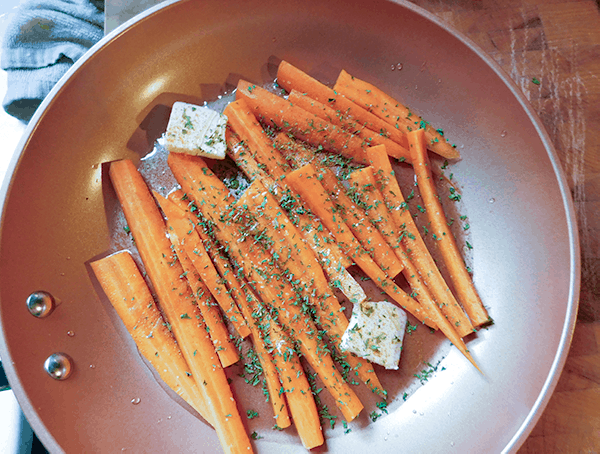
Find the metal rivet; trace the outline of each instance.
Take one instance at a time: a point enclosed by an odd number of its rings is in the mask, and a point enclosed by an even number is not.
[[[41,318],[45,317],[51,314],[55,307],[55,300],[52,295],[47,292],[43,291],[37,291],[28,296],[26,303],[29,312],[36,317]]]
[[[44,368],[49,375],[53,378],[57,380],[63,380],[67,379],[70,375],[73,369],[73,363],[71,358],[67,354],[58,352],[51,355],[47,358],[44,364]]]

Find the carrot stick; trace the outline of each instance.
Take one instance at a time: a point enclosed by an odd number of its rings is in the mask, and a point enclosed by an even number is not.
[[[281,374],[284,393],[289,404],[293,420],[303,445],[307,449],[311,449],[324,443],[317,407],[306,375],[303,369],[298,356],[289,339],[277,324],[270,323],[270,336],[273,347],[274,362]]]
[[[221,216],[230,216],[230,202],[232,198],[223,184],[208,168],[202,159],[190,156],[185,160],[178,159],[175,154],[169,154],[168,162],[175,177],[190,199],[194,200],[200,211],[218,227],[214,230],[221,243],[228,247],[229,254],[239,265],[241,270],[254,287],[260,299],[276,308],[280,320],[297,341],[302,353],[320,377],[346,419],[353,420],[364,407],[354,392],[343,379],[335,367],[329,353],[319,343],[317,336],[318,331],[310,319],[302,313],[291,284],[279,276],[281,272],[273,265],[273,258],[266,255],[261,248],[243,240],[244,233],[239,231],[229,218],[221,220]]]
[[[407,148],[407,140],[404,133],[398,129],[392,126],[364,108],[356,104],[335,90],[328,87],[292,65],[286,61],[282,61],[278,68],[277,79],[277,83],[288,92],[294,89],[301,93],[305,93],[312,98],[335,109],[338,114],[345,118],[363,125],[367,128],[376,133],[388,138],[397,143],[404,148]]]
[[[475,288],[456,243],[454,236],[447,226],[447,221],[431,175],[430,163],[425,146],[424,132],[422,129],[408,133],[409,141],[418,185],[432,229],[437,238],[436,244],[448,269],[452,283],[459,299],[472,322],[473,326],[477,327],[489,322],[490,318]]]
[[[420,321],[432,327],[436,327],[435,321],[431,320],[429,315],[420,304],[410,297],[391,280],[385,274],[362,247],[343,220],[338,214],[325,189],[320,182],[315,168],[310,163],[286,175],[286,180],[291,187],[298,192],[307,205],[316,213],[334,234],[338,240],[338,243],[355,262],[373,281],[379,287],[397,303],[412,314]]]
[[[434,152],[449,159],[457,159],[461,157],[457,149],[450,145],[440,132],[434,128],[420,117],[414,114],[405,106],[373,85],[355,77],[342,70],[339,75],[333,90],[352,100],[392,126],[406,132],[423,127],[426,129],[425,135],[427,142],[427,147]]]
[[[342,115],[338,113],[331,107],[313,99],[307,95],[292,89],[288,96],[288,100],[297,106],[318,117],[335,125],[339,126],[352,133],[356,133],[360,137],[370,146],[379,145],[385,145],[389,155],[403,162],[411,162],[410,153],[408,149],[391,140],[386,136],[375,133],[357,122],[347,119]]]
[[[444,307],[450,306],[462,310],[441,274],[434,260],[424,242],[405,201],[388,157],[383,147],[372,147],[366,151],[374,170],[373,174],[377,182],[377,188],[382,192],[384,199],[396,226],[403,231],[401,238],[403,244],[410,258],[417,268],[421,277],[425,282],[438,304]],[[466,333],[462,326],[457,327],[462,337]]]
[[[301,234],[285,214],[272,196],[259,181],[255,181],[246,191],[234,206],[242,207],[249,223],[257,224],[254,230],[262,237],[266,237],[267,249],[283,270],[288,270],[291,274],[290,279],[302,285],[302,291],[309,299],[315,311],[317,322],[326,332],[341,358],[345,360],[351,370],[377,394],[386,395],[382,386],[370,363],[355,356],[346,354],[340,347],[341,339],[349,323],[338,300],[329,289],[326,277],[314,254],[301,239]]]
[[[404,266],[403,274],[413,290],[416,294],[415,298],[423,304],[423,299],[427,298],[431,300],[429,304],[433,304],[433,299],[461,337],[465,336],[473,332],[473,327],[467,316],[459,305],[446,305],[443,300],[439,301],[432,297],[432,293],[426,285],[426,279],[420,278],[417,269],[411,260],[401,239],[403,235],[400,227],[396,226],[392,216],[385,204],[383,196],[377,187],[377,183],[374,176],[372,167],[367,167],[353,172],[349,175],[348,180],[356,190],[358,195],[367,207],[368,215],[394,250]]]
[[[289,207],[291,198],[283,176],[277,173],[281,167],[272,163],[281,159],[285,160],[278,151],[272,148],[272,152],[280,156],[272,160],[264,159],[259,164],[254,156],[260,155],[251,147],[245,147],[238,139],[242,139],[246,143],[247,136],[243,135],[237,137],[229,132],[226,136],[228,145],[228,153],[251,181],[258,177],[265,186],[277,199],[283,205],[284,199]],[[320,222],[304,210],[295,210],[293,205],[286,210],[295,224],[299,227],[305,239],[314,251],[318,253],[319,261],[340,269],[350,267],[352,263],[341,251],[335,243],[335,238]],[[278,184],[273,180],[270,175],[280,175]]]
[[[207,283],[199,273],[198,266],[190,256],[190,254],[197,255],[193,252],[197,250],[194,235],[187,233],[194,228],[193,224],[182,220],[180,214],[176,210],[180,209],[159,194],[153,193],[163,212],[168,216],[166,222],[169,233],[169,238],[174,248],[189,285],[199,304],[200,311],[205,322],[214,346],[223,367],[228,367],[239,360],[238,352],[230,337],[228,329],[224,323],[220,312],[217,308]],[[243,319],[243,315],[239,314],[236,320]],[[247,326],[244,324],[245,329],[248,330]]]
[[[279,153],[274,152],[272,141],[267,137],[266,133],[258,121],[245,99],[242,98],[232,102],[225,108],[224,113],[228,118],[228,123],[230,127],[238,136],[242,137],[247,146],[257,155],[256,159],[270,169],[270,176],[277,182],[283,178],[288,169],[288,164]]]
[[[167,224],[170,236],[176,240],[176,247],[185,252],[194,268],[201,277],[203,282],[218,303],[227,318],[236,329],[239,335],[244,338],[250,335],[250,331],[239,308],[227,290],[211,259],[203,245],[201,238],[195,228],[195,224],[187,217],[185,212],[168,200],[154,191],[154,196],[167,218]]]
[[[211,415],[206,411],[206,403],[195,382],[189,373],[189,368],[173,336],[156,305],[148,287],[129,251],[120,251],[90,264],[100,284],[137,346],[139,351],[152,365],[166,384],[205,418],[210,422]]]
[[[327,167],[315,162],[320,182],[336,203],[337,208],[354,235],[380,268],[391,278],[397,276],[403,269],[402,263],[398,260],[395,254],[381,234],[373,224],[369,222],[363,210],[346,194],[346,190],[342,187],[334,173]],[[311,162],[314,158],[314,154],[283,134],[278,134],[275,140],[276,146],[287,156],[299,164],[299,160]]]
[[[185,279],[181,277],[184,272],[180,264],[171,259],[171,246],[162,216],[143,179],[130,160],[111,162],[109,174],[147,272],[158,298],[159,303],[171,327],[178,344],[201,393],[207,403],[207,411],[209,418],[213,423],[224,451],[230,453],[242,453],[252,452],[250,441],[239,413],[225,374],[208,334],[202,321],[190,316],[195,307],[193,296]]]
[[[283,428],[289,427],[291,423],[285,398],[280,391],[281,387],[279,374],[276,368],[271,354],[265,344],[265,339],[260,326],[252,315],[255,309],[252,301],[258,302],[258,298],[254,295],[247,286],[243,288],[231,266],[228,259],[220,253],[216,244],[201,225],[196,225],[196,230],[206,245],[207,250],[220,275],[226,280],[229,292],[239,307],[250,329],[255,350],[260,362],[265,380],[270,402],[273,410],[275,420],[278,427]],[[185,210],[191,222],[195,224],[188,210],[188,204],[184,197],[183,191],[179,190],[170,193],[168,197],[170,202]]]
[[[340,154],[360,163],[365,163],[364,147],[366,146],[360,138],[352,135],[340,128],[317,117],[294,105],[285,99],[241,79],[237,85],[236,100],[244,99],[253,114],[260,119],[298,137],[315,146],[319,146],[328,151]]]

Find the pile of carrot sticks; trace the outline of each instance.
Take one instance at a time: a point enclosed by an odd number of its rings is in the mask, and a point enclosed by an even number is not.
[[[240,79],[235,100],[226,107],[228,154],[251,183],[237,200],[204,159],[170,152],[167,162],[179,186],[165,197],[149,188],[131,160],[110,162],[109,175],[143,264],[143,273],[128,251],[120,251],[90,264],[98,280],[143,355],[154,366],[164,381],[215,428],[225,453],[253,452],[252,446],[224,369],[240,360],[229,329],[250,340],[261,364],[277,428],[284,429],[293,423],[307,450],[324,444],[318,410],[305,367],[309,365],[336,403],[338,410],[348,422],[358,417],[364,406],[348,383],[356,378],[383,398],[387,396],[371,363],[339,348],[341,339],[349,323],[334,289],[340,289],[352,303],[360,303],[366,296],[347,269],[356,265],[393,301],[425,325],[439,330],[477,367],[463,339],[491,320],[474,286],[442,208],[432,176],[428,150],[452,160],[459,154],[436,130],[381,90],[342,71],[333,89],[284,61],[280,64],[276,83],[288,93],[285,97]],[[413,166],[439,256],[445,263],[450,283],[446,282],[418,230],[393,171],[391,157]],[[340,176],[322,157],[327,153],[345,158],[355,166],[352,172]],[[402,273],[412,291],[409,295],[393,280]],[[341,363],[350,376],[339,372]]]

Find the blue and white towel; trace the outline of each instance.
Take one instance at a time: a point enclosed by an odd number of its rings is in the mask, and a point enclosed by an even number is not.
[[[104,0],[26,0],[21,4],[9,23],[2,41],[1,66],[7,73],[7,92],[2,104],[7,113],[28,122],[36,109],[59,79],[87,50],[103,37],[104,29]]]

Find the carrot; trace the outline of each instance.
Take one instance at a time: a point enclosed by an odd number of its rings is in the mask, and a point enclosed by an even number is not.
[[[433,304],[433,300],[437,303],[443,313],[453,325],[460,336],[463,337],[473,332],[473,327],[467,316],[459,305],[445,305],[444,300],[432,299],[432,293],[426,283],[426,278],[420,278],[417,268],[412,262],[402,240],[403,234],[400,227],[395,224],[392,216],[385,204],[383,196],[377,186],[372,167],[367,167],[353,172],[349,175],[348,180],[353,186],[359,196],[367,207],[368,214],[373,223],[378,227],[384,237],[393,248],[404,267],[403,274],[413,290],[416,294],[416,299],[423,304],[423,297],[431,300],[429,304]]]
[[[300,229],[305,240],[310,244],[312,249],[317,253],[321,263],[326,262],[329,266],[333,266],[341,270],[342,267],[350,267],[353,263],[341,251],[335,243],[333,235],[316,219],[304,210],[296,210],[293,202],[282,174],[277,184],[270,175],[279,175],[278,172],[281,168],[268,159],[264,159],[258,164],[256,157],[259,153],[250,147],[245,146],[247,136],[242,135],[238,137],[234,134],[229,133],[225,136],[228,144],[228,153],[250,180],[259,178],[266,188],[277,198],[278,202],[289,206],[286,210],[294,222]],[[279,154],[280,158],[276,158],[272,161],[285,160],[280,154],[278,150],[273,149],[273,153]]]
[[[287,405],[284,397],[280,391],[281,387],[279,375],[273,362],[273,358],[265,344],[265,339],[260,327],[252,315],[254,309],[252,301],[259,301],[247,286],[243,288],[231,266],[228,259],[220,254],[216,244],[201,225],[196,225],[196,230],[205,244],[208,252],[219,273],[227,282],[229,292],[239,307],[250,329],[254,347],[261,365],[275,419],[278,427],[283,428],[289,427],[291,423]],[[183,191],[179,190],[169,193],[168,200],[183,210],[188,210],[188,204],[184,197]],[[195,224],[189,213],[185,211],[191,223]]]
[[[225,452],[238,453],[252,452],[250,441],[239,413],[228,382],[203,322],[190,315],[196,306],[193,296],[185,279],[181,277],[184,272],[180,264],[171,258],[171,246],[165,225],[159,210],[143,179],[129,159],[111,162],[109,174],[147,273],[157,295],[159,304],[171,327],[178,344],[202,395],[207,403],[207,414],[213,423],[222,446]]]
[[[170,237],[176,241],[176,247],[185,253],[208,289],[223,311],[226,317],[236,329],[239,335],[244,338],[250,335],[250,330],[239,308],[221,281],[221,277],[218,273],[202,242],[193,222],[189,219],[184,211],[156,192],[154,192],[154,196],[167,218],[167,224]]]
[[[316,336],[318,332],[312,321],[302,313],[291,284],[279,276],[281,272],[273,265],[273,258],[267,255],[258,247],[243,239],[244,233],[239,231],[229,218],[234,214],[230,208],[232,197],[222,183],[208,168],[201,158],[191,157],[185,161],[174,158],[172,153],[168,159],[173,174],[190,199],[194,200],[200,211],[217,226],[215,232],[221,243],[227,246],[230,255],[239,265],[246,278],[253,286],[261,300],[275,308],[281,322],[297,341],[302,353],[320,377],[346,419],[353,420],[364,407],[354,392],[343,379],[335,367],[331,356],[320,344]]]
[[[362,125],[374,132],[390,139],[404,148],[407,148],[407,139],[403,132],[374,115],[363,107],[356,104],[335,90],[328,87],[292,65],[286,61],[282,61],[278,67],[277,78],[277,84],[289,92],[293,89],[306,94],[317,101],[330,106],[335,109],[338,115],[351,121]]]
[[[337,208],[354,235],[380,268],[392,279],[402,271],[403,266],[378,230],[367,218],[363,210],[346,194],[346,190],[341,186],[337,178],[331,169],[316,163],[319,179],[321,183],[335,201]],[[299,144],[283,134],[279,134],[275,140],[276,146],[287,156],[299,163],[298,159],[309,162],[314,156],[311,152],[302,148]]]
[[[405,162],[411,163],[410,153],[408,149],[391,140],[387,137],[383,135],[377,134],[355,121],[348,120],[331,107],[313,99],[307,95],[292,89],[288,96],[288,100],[297,106],[318,117],[335,125],[339,126],[352,133],[356,133],[360,137],[370,146],[379,145],[385,145],[389,155]]]
[[[335,235],[340,245],[355,262],[373,281],[379,287],[397,303],[412,314],[420,321],[432,327],[436,326],[435,322],[431,320],[429,315],[421,306],[394,283],[375,263],[354,236],[346,224],[337,213],[337,211],[320,182],[316,170],[310,163],[287,175],[286,180],[293,189],[298,192],[307,205],[315,212]]]
[[[449,288],[424,242],[411,214],[408,209],[407,204],[400,189],[389,159],[383,147],[373,147],[366,151],[374,170],[373,174],[377,183],[377,187],[381,192],[396,226],[403,230],[401,240],[410,258],[417,268],[421,277],[425,282],[435,299],[442,308],[450,306],[456,308],[457,311],[462,309]],[[462,337],[467,334],[463,326],[456,327]]]
[[[317,408],[307,377],[303,369],[298,356],[289,339],[277,324],[270,323],[270,334],[275,364],[281,374],[284,393],[289,404],[293,420],[303,445],[308,450],[323,444],[324,440]]]
[[[251,182],[259,178],[268,190],[275,194],[281,192],[280,185],[285,183],[276,180],[273,176],[281,167],[277,165],[272,166],[272,171],[269,170],[269,165],[260,165],[255,157],[256,153],[252,153],[247,141],[247,136],[242,131],[241,135],[228,129],[226,131],[227,153],[230,158],[235,162],[237,166],[247,177]],[[282,171],[280,180],[284,174]]]
[[[159,374],[163,381],[206,419],[210,422],[210,416],[206,409],[206,402],[189,372],[189,368],[155,303],[148,287],[129,251],[120,251],[90,264],[101,286],[130,334],[134,340],[139,351],[151,364]]]
[[[352,135],[340,128],[313,115],[300,108],[295,106],[287,100],[244,80],[240,80],[237,85],[236,100],[244,99],[253,114],[259,119],[296,136],[315,146],[319,146],[328,151],[340,154],[360,163],[365,163],[364,146],[362,139]]]
[[[253,315],[257,310],[259,300],[247,284],[242,291],[241,284],[234,278],[238,283],[239,289],[246,299],[245,310],[245,314],[252,330],[253,344],[259,359],[265,379],[267,388],[277,427],[282,429],[291,426],[290,412],[292,412],[292,405],[289,401],[289,398],[283,392],[283,385],[285,376],[277,366],[274,357],[268,344],[268,340],[270,333],[264,325],[271,321],[269,316],[263,312],[262,320],[257,319]]]
[[[477,327],[489,322],[490,318],[475,288],[472,280],[468,272],[453,235],[448,227],[446,218],[432,178],[430,164],[425,145],[424,131],[420,129],[409,133],[408,136],[418,185],[433,232],[437,238],[436,244],[448,269],[449,274],[458,298],[471,320],[473,326]]]
[[[328,291],[328,283],[322,268],[318,263],[314,252],[305,245],[298,230],[284,213],[272,196],[259,181],[255,181],[234,205],[243,208],[248,223],[255,224],[254,231],[258,230],[256,237],[266,238],[267,249],[283,270],[288,270],[291,274],[290,279],[302,286],[301,290],[308,298],[314,309],[317,322],[325,330],[336,349],[340,358],[346,361],[348,367],[374,392],[382,395],[386,394],[378,378],[369,362],[343,352],[340,346],[342,336],[349,324],[341,305],[332,292]]]
[[[270,169],[270,175],[276,182],[282,179],[288,169],[287,162],[282,158],[280,154],[274,152],[272,141],[267,137],[266,133],[258,121],[245,99],[242,98],[232,102],[225,108],[224,113],[228,118],[228,125],[238,136],[242,137],[244,141],[253,151],[257,155],[256,159]]]
[[[223,367],[228,367],[239,360],[238,352],[230,337],[228,329],[224,323],[219,310],[215,306],[215,302],[209,289],[207,281],[201,276],[198,264],[193,261],[192,256],[195,258],[198,247],[195,243],[198,235],[194,235],[195,231],[194,226],[186,219],[182,219],[182,215],[178,212],[179,208],[159,194],[154,191],[154,197],[167,217],[166,222],[169,233],[169,237],[193,293],[196,297],[200,311],[205,322],[214,346]],[[235,320],[244,319],[240,313]],[[248,329],[244,323],[244,329]]]
[[[436,153],[449,159],[460,159],[460,153],[444,138],[442,133],[434,128],[420,117],[414,114],[405,106],[373,85],[355,77],[342,70],[339,75],[335,85],[334,90],[362,106],[393,127],[407,132],[418,128],[425,127],[425,135],[427,142],[427,147]]]

